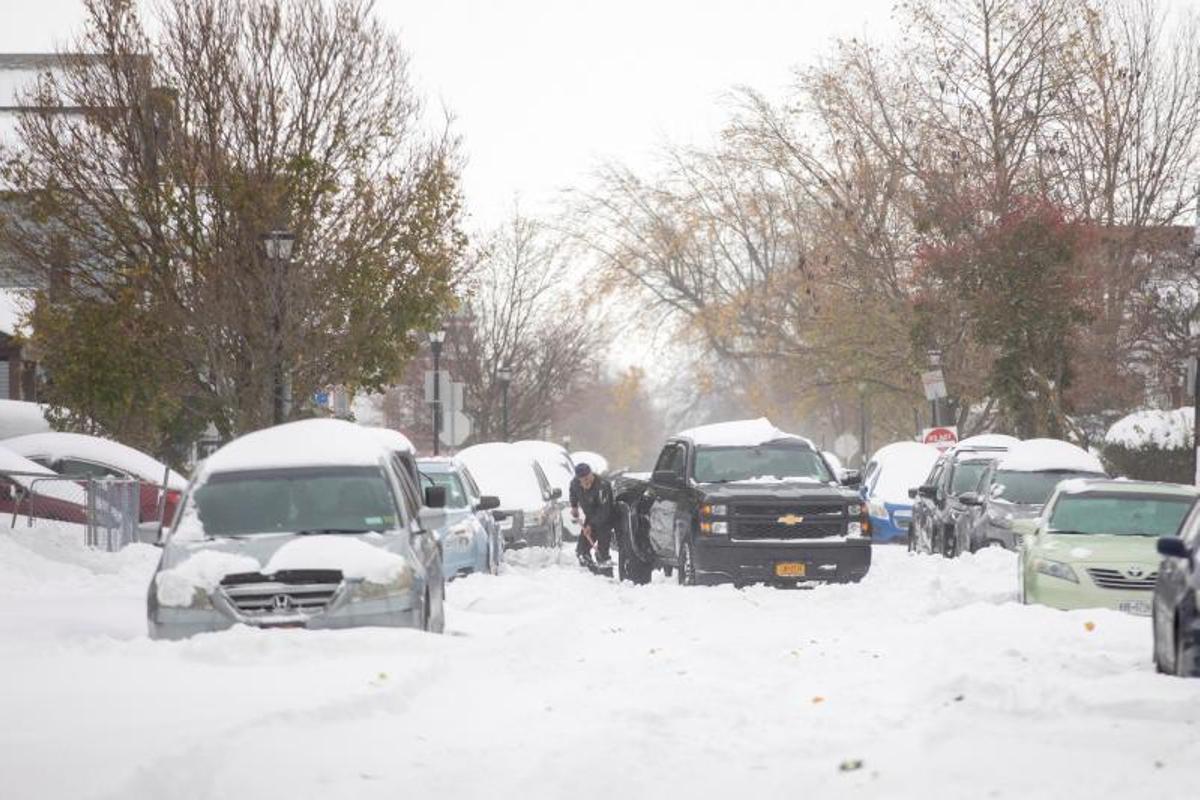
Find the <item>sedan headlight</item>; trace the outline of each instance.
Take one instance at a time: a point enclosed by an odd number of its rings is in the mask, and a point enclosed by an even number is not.
[[[1065,563],[1042,558],[1034,558],[1033,563],[1034,571],[1038,573],[1074,583],[1079,583],[1078,577],[1071,566]]]

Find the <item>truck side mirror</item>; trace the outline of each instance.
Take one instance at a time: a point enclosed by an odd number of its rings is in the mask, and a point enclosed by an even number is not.
[[[446,489],[441,486],[427,486],[424,491],[424,504],[427,508],[438,509],[445,508],[447,500]]]
[[[937,487],[932,484],[923,484],[915,490],[918,496],[928,499],[937,499]]]
[[[984,504],[983,498],[977,492],[966,492],[958,496],[959,503],[967,506],[980,507]]]
[[[678,474],[671,470],[655,471],[652,475],[652,483],[665,486],[674,487],[678,487],[681,483]]]

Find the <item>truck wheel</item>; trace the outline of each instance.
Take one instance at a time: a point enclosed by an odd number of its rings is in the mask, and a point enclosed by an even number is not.
[[[629,581],[640,586],[650,582],[653,569],[653,563],[643,561],[639,558],[634,547],[633,534],[637,523],[635,515],[627,503],[618,500],[617,506],[618,516],[617,534],[618,576],[621,581]]]
[[[669,578],[673,575],[673,567],[669,565],[663,565],[663,572],[665,577]]]
[[[1187,644],[1187,636],[1181,619],[1176,622],[1174,673],[1180,677],[1200,677],[1200,652],[1195,644]]]
[[[681,544],[679,560],[678,579],[679,584],[685,586],[692,586],[696,584],[696,569],[694,559],[694,553],[692,543],[685,539]]]
[[[941,554],[946,558],[951,559],[957,557],[957,538],[953,530],[943,529]]]

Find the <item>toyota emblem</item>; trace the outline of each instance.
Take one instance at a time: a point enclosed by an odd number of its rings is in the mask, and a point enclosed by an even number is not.
[[[272,601],[275,611],[286,611],[291,608],[292,602],[289,595],[283,594],[278,594],[273,597]]]
[[[1144,577],[1145,571],[1143,568],[1135,566],[1128,569],[1126,573],[1130,578],[1137,579]]]

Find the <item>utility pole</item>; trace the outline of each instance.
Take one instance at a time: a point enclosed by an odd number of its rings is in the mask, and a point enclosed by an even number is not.
[[[287,420],[291,412],[291,385],[290,374],[284,368],[283,326],[286,313],[286,303],[287,281],[286,268],[291,256],[295,239],[294,233],[283,230],[272,230],[260,236],[272,272],[273,310],[272,321],[273,335],[272,408],[273,424],[278,425]]]
[[[509,424],[509,404],[508,395],[513,373],[509,366],[505,364],[497,373],[497,379],[500,384],[502,393],[502,425],[503,441],[508,442],[510,437]]]
[[[435,456],[439,455],[439,443],[441,428],[440,364],[440,356],[442,347],[446,334],[444,328],[429,332],[429,339],[431,346],[433,358],[433,452]]]

